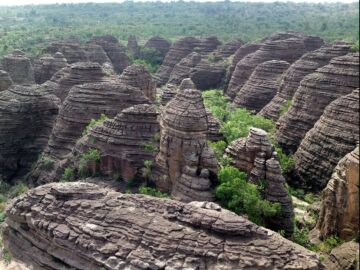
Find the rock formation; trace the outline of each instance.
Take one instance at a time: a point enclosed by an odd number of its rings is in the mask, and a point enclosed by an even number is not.
[[[168,83],[178,85],[182,82],[183,79],[191,77],[190,76],[191,71],[201,60],[201,56],[199,53],[193,52],[188,55],[181,60],[180,62],[175,65],[171,73],[169,78]]]
[[[114,68],[115,72],[120,73],[130,64],[129,60],[126,54],[126,50],[124,46],[120,44],[118,40],[115,37],[108,35],[104,36],[99,36],[91,38],[87,43],[100,45],[106,53],[112,64]]]
[[[2,70],[0,70],[0,92],[5,90],[9,88],[13,83],[9,75],[6,71]]]
[[[291,197],[289,195],[285,186],[286,181],[281,172],[280,164],[278,160],[277,155],[267,136],[266,132],[260,129],[255,128],[251,128],[247,138],[239,138],[231,143],[226,150],[226,155],[231,158],[232,165],[242,171],[247,173],[249,182],[256,184],[260,184],[261,181],[266,181],[266,187],[263,193],[264,198],[272,202],[280,203],[282,211],[281,212],[281,217],[268,218],[266,221],[268,227],[277,231],[282,229],[289,237],[293,232],[293,224],[294,214]]]
[[[322,193],[322,205],[316,228],[318,230],[320,239],[324,239],[332,235],[337,235],[342,239],[349,240],[359,233],[359,147],[355,147],[357,148],[340,160],[333,173],[330,180]]]
[[[219,207],[215,204],[203,202],[199,203],[194,202],[187,204],[181,202],[141,195],[123,194],[88,183],[52,183],[29,191],[22,196],[15,199],[7,209],[7,219],[4,234],[5,245],[13,256],[34,266],[36,270],[71,268],[87,270],[110,269],[252,269],[296,269],[300,270],[325,269],[316,254],[283,238],[278,234],[254,224],[244,218]]]
[[[134,35],[130,35],[128,39],[127,48],[128,51],[135,57],[139,56],[140,52],[140,48],[137,42],[137,40],[135,36]]]
[[[207,144],[208,122],[207,113],[203,104],[201,94],[198,90],[188,89],[184,89],[179,91],[175,98],[171,100],[167,107],[162,113],[160,122],[161,132],[160,151],[156,158],[155,175],[155,183],[159,189],[170,192],[174,198],[184,201],[209,201],[213,200],[211,188],[212,185],[211,180],[215,180],[217,169],[217,161],[213,151]]]
[[[195,85],[196,89],[201,90],[213,89],[221,87],[224,81],[226,72],[225,65],[220,62],[218,63],[211,63],[206,59],[202,59],[191,71],[190,77]]]
[[[195,85],[194,84],[190,78],[187,78],[182,80],[179,88],[180,90],[187,89],[195,89]]]
[[[247,81],[237,94],[233,102],[235,106],[240,107],[244,107],[249,110],[253,110],[258,113],[264,106],[270,102],[275,95],[280,84],[283,73],[288,69],[289,63],[283,61],[275,60],[271,60],[258,65]]]
[[[300,85],[295,94],[292,105],[286,113],[278,120],[276,138],[286,153],[294,153],[307,132],[311,129],[323,113],[326,106],[338,97],[349,94],[354,90],[359,87],[359,54],[350,53],[344,56],[333,58],[328,65],[318,69],[313,73],[308,75],[301,81]]]
[[[13,54],[7,55],[3,58],[2,63],[3,68],[10,76],[14,84],[25,85],[30,85],[35,83],[33,66],[32,65],[29,59],[25,55],[22,51],[16,50],[12,53]]]
[[[221,126],[221,124],[218,118],[214,117],[210,111],[211,110],[206,109],[208,121],[208,132],[207,139],[211,141],[219,141],[224,139],[224,137],[222,133],[220,132]]]
[[[269,104],[264,107],[259,114],[267,118],[269,118],[275,121],[280,117],[280,112],[282,108],[286,102],[291,100],[300,84],[300,81],[307,75],[311,73],[315,72],[316,69],[328,64],[331,59],[335,57],[344,55],[350,53],[351,47],[350,43],[338,41],[331,45],[326,45],[315,51],[307,53],[294,63],[291,66],[284,74],[281,84],[276,95]]]
[[[155,37],[151,37],[145,44],[144,47],[147,48],[151,49],[156,50],[161,58],[164,59],[170,48],[171,44],[170,42],[163,38],[156,36]]]
[[[172,84],[166,84],[163,88],[163,92],[162,92],[160,101],[161,105],[165,106],[166,105],[175,97],[178,91],[178,87]],[[194,88],[195,87],[191,87],[190,89]]]
[[[242,40],[238,39],[236,39],[224,44],[219,46],[216,51],[215,54],[216,57],[225,58],[227,58],[234,54],[240,47],[244,45],[244,43]]]
[[[291,64],[301,57],[305,52],[310,51],[318,48],[324,43],[320,40],[318,41],[316,46],[307,46],[305,36],[296,36],[289,38],[283,38],[281,34],[278,39],[274,40],[270,39],[264,42],[258,50],[253,53],[249,54],[237,63],[236,67],[233,73],[227,89],[227,95],[233,99],[246,82],[256,67],[260,64],[267,61],[274,60],[280,60],[285,61]]]
[[[221,42],[214,36],[210,37],[209,37],[202,39],[197,40],[194,50],[194,52],[196,52],[202,55],[206,56],[215,51],[221,44]]]
[[[86,62],[79,62],[66,67],[65,67],[56,73],[54,75],[51,79],[45,83],[45,86],[63,101],[64,101],[68,94],[68,93],[72,86],[77,85],[84,84],[82,83],[99,82],[104,81],[108,79],[103,71],[101,67],[98,63]]]
[[[344,243],[339,246],[335,247],[331,252],[329,256],[325,256],[324,264],[327,269],[334,270],[340,270],[349,269],[347,270],[355,269],[359,269],[359,242],[357,242],[353,240],[354,241],[346,242]]]
[[[120,77],[121,81],[128,85],[138,88],[143,91],[145,95],[150,101],[155,102],[156,96],[156,83],[152,80],[152,76],[151,75],[146,69],[143,65],[136,64],[132,64],[134,65],[129,66],[125,69]]]
[[[42,57],[34,61],[34,67],[35,81],[37,84],[41,84],[51,79],[54,74],[61,69],[67,66],[67,62],[62,53],[58,52],[52,57],[50,56]]]
[[[88,43],[83,46],[83,47],[87,56],[87,61],[98,63],[101,65],[102,65],[105,63],[111,63],[111,61],[104,50],[100,45]]]
[[[60,103],[59,99],[45,90],[41,85],[24,86],[14,85],[7,90],[0,92],[0,179],[9,180],[16,174],[20,176],[27,172],[32,163],[35,162],[39,155],[46,146],[49,137],[58,112]]]
[[[359,90],[357,89],[350,94],[339,98],[327,106],[323,114],[312,129],[306,135],[294,156],[295,160],[295,169],[302,182],[306,183],[306,187],[311,189],[320,190],[324,188],[329,180],[334,168],[338,162],[343,156],[351,151],[359,142]]]
[[[109,119],[91,128],[86,136],[82,137],[77,143],[75,148],[76,156],[86,152],[92,149],[98,149],[101,154],[98,171],[103,175],[114,176],[121,176],[122,179],[133,179],[141,177],[141,170],[144,166],[144,161],[149,160],[154,162],[155,153],[143,148],[147,145],[155,143],[155,137],[160,128],[157,118],[158,114],[153,106],[146,104],[141,104],[125,109],[113,119]]]

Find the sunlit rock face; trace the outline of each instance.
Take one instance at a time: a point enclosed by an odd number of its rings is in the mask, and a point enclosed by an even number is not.
[[[359,53],[351,53],[344,56],[336,57],[332,59],[328,65],[318,69],[313,73],[308,75],[301,81],[300,86],[297,90],[290,108],[279,120],[277,124],[277,130],[275,137],[284,150],[288,153],[294,153],[297,149],[305,135],[314,125],[323,113],[326,106],[339,97],[349,94],[359,86]]]
[[[160,123],[161,128],[160,151],[156,158],[156,163],[154,172],[156,180],[156,184],[159,189],[170,192],[174,198],[184,201],[209,201],[213,200],[212,189],[212,180],[216,180],[217,162],[214,153],[207,143],[208,125],[207,113],[203,104],[201,94],[198,90],[188,89],[179,90],[175,98],[170,101],[166,108],[162,113]]]

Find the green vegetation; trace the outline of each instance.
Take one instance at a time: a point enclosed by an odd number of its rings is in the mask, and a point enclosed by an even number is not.
[[[4,248],[2,251],[2,258],[6,264],[10,264],[10,263],[12,259],[12,258],[9,251],[8,250]]]
[[[159,150],[158,146],[159,144],[160,138],[160,134],[158,133],[156,133],[153,138],[151,138],[148,142],[144,143],[141,144],[141,147],[144,151],[152,153],[157,153]]]
[[[99,150],[95,149],[89,149],[88,151],[80,155],[79,159],[77,164],[78,174],[81,177],[87,177],[91,175],[95,175],[96,172],[96,168],[90,168],[90,166],[99,162],[101,158],[101,154]]]
[[[112,34],[123,42],[132,34],[143,41],[152,36],[159,35],[172,40],[188,35],[202,37],[216,35],[223,41],[228,41],[235,38],[240,38],[246,41],[253,41],[258,40],[276,31],[295,30],[301,30],[308,34],[318,35],[330,41],[342,38],[358,42],[359,24],[359,2],[349,4],[341,3],[297,3],[289,2],[257,3],[235,2],[228,1],[211,3],[187,2],[181,1],[168,3],[156,2],[140,2],[126,1],[120,4],[111,3],[105,4],[94,3],[78,4],[66,4],[27,6],[1,7],[0,12],[0,57],[16,48],[20,48],[32,54],[40,53],[45,44],[54,39],[61,39],[73,36],[77,37],[83,42],[95,35]]]
[[[74,169],[70,167],[66,167],[68,168],[65,168],[64,172],[60,180],[60,182],[70,182],[75,180],[75,178]]]
[[[316,245],[315,245],[310,242],[309,235],[309,230],[306,228],[304,228],[300,229],[295,226],[294,234],[293,235],[291,240],[300,245],[312,251],[317,251],[317,249]]]
[[[149,187],[140,187],[139,189],[139,193],[142,194],[148,195],[160,198],[169,198],[169,195],[165,193],[159,191],[153,188]]]
[[[215,190],[215,196],[220,202],[222,206],[241,215],[247,215],[250,221],[260,225],[264,225],[264,218],[279,215],[281,212],[281,207],[279,203],[272,203],[261,198],[260,192],[257,186],[247,182],[246,178],[246,174],[233,167],[229,166],[221,169],[219,173],[220,185]]]
[[[292,104],[292,100],[287,100],[281,107],[279,111],[280,112],[280,116],[284,115],[288,110],[291,106]]]
[[[54,164],[54,160],[50,157],[45,155],[41,155],[40,159],[42,163],[42,168],[46,170],[47,171],[51,171],[49,170],[53,169]]]
[[[139,55],[135,56],[129,55],[130,61],[136,64],[140,64],[144,65],[147,70],[151,73],[155,73],[161,64],[162,62],[162,58],[158,51],[154,49],[150,48],[146,48],[142,46],[140,46],[140,50]]]
[[[89,123],[86,127],[82,133],[82,137],[83,136],[87,135],[89,130],[91,130],[89,129],[97,124],[100,124],[104,122],[104,121],[108,119],[106,115],[105,114],[101,114],[99,118],[100,119],[91,119]]]
[[[303,189],[295,188],[288,186],[287,187],[289,194],[302,200],[310,204],[312,204],[315,202],[320,201],[320,196],[310,192],[306,193],[305,192]]]

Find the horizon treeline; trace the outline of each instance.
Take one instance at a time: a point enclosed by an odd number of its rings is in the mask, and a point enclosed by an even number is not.
[[[71,37],[77,37],[83,42],[96,35],[111,34],[124,43],[130,35],[135,35],[142,44],[150,37],[158,35],[173,41],[183,36],[193,36],[197,37],[216,36],[223,42],[238,38],[248,42],[259,40],[277,31],[294,30],[302,31],[307,34],[317,35],[329,42],[339,39],[343,39],[359,43],[359,2],[351,3],[328,3],[324,4],[281,2],[268,3],[224,2],[205,3],[180,1],[168,3],[158,2],[135,3],[128,1],[120,4],[95,3],[75,4],[33,5],[9,7],[0,7],[0,57],[16,49],[22,49],[26,52],[34,55],[39,54],[44,46],[53,40]]]

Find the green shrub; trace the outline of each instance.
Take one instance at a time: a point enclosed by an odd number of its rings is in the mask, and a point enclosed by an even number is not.
[[[357,41],[353,43],[352,47],[352,51],[355,52],[359,52],[359,41]]]
[[[105,114],[101,114],[99,118],[100,119],[91,119],[89,123],[86,127],[82,133],[82,137],[83,136],[87,135],[91,127],[95,126],[97,124],[103,123],[104,121],[108,119],[106,115]]]
[[[153,143],[154,142],[151,142],[147,143],[143,143],[139,146],[146,152],[155,153],[159,151],[159,150],[158,146]]]
[[[4,194],[9,191],[10,187],[10,186],[11,185],[6,182],[0,177],[0,193],[3,194]]]
[[[141,194],[149,195],[154,197],[163,198],[169,198],[168,194],[161,192],[153,188],[147,187],[140,187],[139,192]]]
[[[228,109],[229,103],[229,99],[223,95],[222,91],[220,90],[210,90],[202,92],[202,95],[204,102],[205,107],[209,109],[212,114],[216,117],[222,122],[226,121],[229,115],[229,111]]]
[[[279,203],[274,203],[261,199],[261,195],[256,185],[246,182],[246,174],[233,167],[229,166],[221,169],[218,176],[220,180],[220,185],[215,190],[215,196],[220,202],[222,206],[240,215],[245,213],[251,221],[257,224],[262,225],[264,222],[264,218],[279,215],[281,211],[281,207]]]
[[[42,165],[45,170],[48,171],[52,169],[53,169],[54,165],[54,161],[51,157],[43,155],[42,155],[40,159],[41,160],[43,165]]]
[[[0,212],[0,224],[4,222],[6,218],[6,213],[4,212]]]
[[[8,250],[4,248],[2,251],[2,257],[4,261],[6,264],[10,264],[10,263],[12,259],[12,258],[9,251]]]
[[[288,174],[294,170],[295,166],[295,161],[293,157],[285,154],[282,149],[278,144],[276,141],[272,140],[272,142],[279,158],[279,162],[282,170],[282,174],[283,172],[284,176],[288,176]]]
[[[152,177],[152,173],[153,161],[149,160],[145,160],[144,163],[144,167],[142,169],[142,175],[144,178],[148,178],[148,179]]]
[[[101,157],[101,154],[99,150],[95,149],[91,149],[86,152],[82,154],[81,153],[80,159],[82,159],[86,161],[91,161],[95,162],[100,161]]]
[[[315,202],[317,202],[321,200],[321,198],[319,197],[320,196],[313,193],[307,193],[304,198],[304,199],[307,203],[312,204]]]
[[[287,185],[287,188],[290,195],[300,199],[303,200],[304,200],[305,196],[305,191],[302,189],[297,189]]]
[[[345,242],[338,237],[338,236],[333,235],[328,237],[325,240],[317,246],[318,250],[323,253],[330,254],[331,250]]]
[[[134,188],[139,186],[143,183],[142,179],[136,178],[132,178],[134,179],[130,179],[126,181],[126,189],[129,189]]]
[[[292,104],[292,100],[287,100],[281,107],[279,111],[280,115],[281,116],[285,114],[291,106]]]
[[[137,59],[132,62],[135,64],[140,64],[144,66],[145,66],[145,67],[149,72],[153,74],[156,73],[156,72],[160,65],[158,64],[152,64],[152,63],[147,61],[143,59]]]
[[[75,178],[74,169],[70,167],[66,167],[68,168],[65,168],[64,172],[60,180],[62,182],[70,182],[75,180]]]
[[[10,198],[14,198],[28,191],[28,187],[25,183],[21,182],[18,183],[10,188],[9,195]]]
[[[292,241],[312,251],[318,251],[317,246],[311,243],[309,237],[309,230],[306,228],[299,229],[296,226],[292,237]]]

